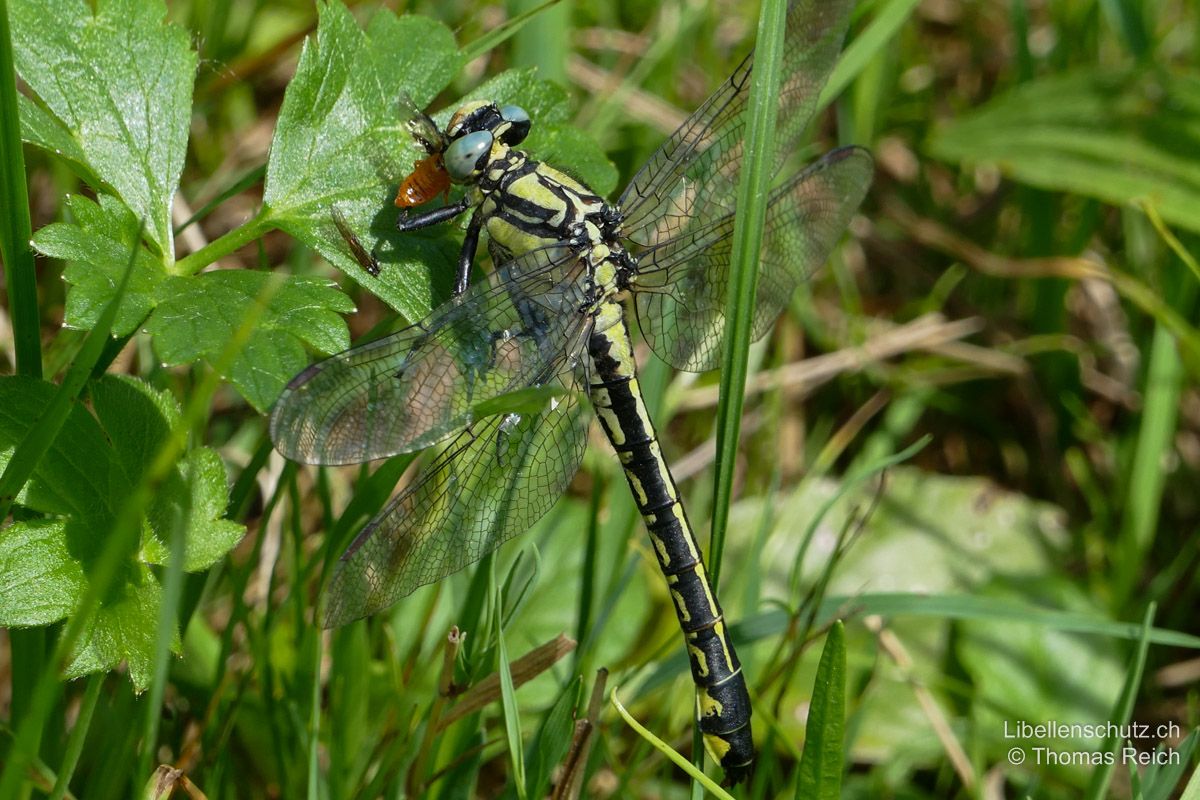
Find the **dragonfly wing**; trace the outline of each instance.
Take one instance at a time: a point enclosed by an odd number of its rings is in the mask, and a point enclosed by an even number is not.
[[[577,470],[585,449],[588,420],[573,370],[565,370],[554,382],[565,391],[543,405],[539,411],[521,415],[495,415],[463,431],[411,486],[398,495],[362,531],[337,563],[328,593],[324,627],[335,627],[387,608],[422,585],[433,582],[480,559],[508,539],[524,531],[548,511],[565,490]]]
[[[734,215],[729,214],[704,227],[691,229],[640,255],[635,285],[638,322],[645,338],[659,356],[679,369],[702,371],[718,367],[724,333]],[[751,334],[755,340],[765,335],[801,281],[823,263],[865,194],[874,167],[870,155],[862,148],[851,147],[834,150],[770,193],[761,250],[761,262]]]
[[[650,247],[682,234],[693,224],[705,226],[733,211],[740,174],[743,134],[753,56],[748,56],[726,82],[698,108],[652,156],[632,180],[618,201],[624,215],[624,235],[639,245]],[[813,113],[819,93],[837,57],[847,26],[852,0],[792,0],[787,16],[776,132],[775,172],[791,152]]]
[[[354,348],[309,367],[289,383],[272,411],[270,431],[275,445],[288,459],[326,465],[359,463],[419,449],[442,440],[467,425],[491,399],[552,379],[563,360],[577,357],[584,347],[579,334],[590,321],[579,309],[579,256],[566,246],[532,251],[508,263],[460,296],[445,302],[423,321],[387,337]],[[567,342],[579,352],[566,352]]]

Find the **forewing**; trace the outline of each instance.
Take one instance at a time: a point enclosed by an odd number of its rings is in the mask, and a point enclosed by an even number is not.
[[[583,458],[589,416],[581,402],[578,382],[570,370],[554,379],[563,392],[541,406],[541,410],[519,416],[497,415],[479,422],[460,434],[409,488],[392,500],[379,515],[368,524],[338,561],[329,589],[323,626],[335,627],[385,609],[424,584],[431,583],[474,562],[510,538],[522,532],[543,516],[563,493]]]
[[[745,110],[754,55],[748,56],[731,77],[670,136],[635,176],[618,201],[625,217],[624,234],[638,245],[650,247],[686,233],[690,227],[707,227],[733,210],[740,173]],[[818,95],[835,61],[846,31],[853,0],[793,0],[788,9],[775,140],[776,146],[775,171],[795,148],[796,142],[812,115]]]
[[[546,382],[559,372],[564,362],[578,358],[585,345],[580,334],[590,320],[581,310],[578,255],[562,246],[529,252],[440,306],[425,320],[390,336],[351,349],[307,368],[289,383],[272,411],[270,430],[276,448],[288,458],[307,463],[331,465],[357,463],[420,449],[441,440],[469,424],[482,405],[502,395]]]
[[[734,215],[730,213],[707,226],[690,228],[687,232],[639,255],[639,267],[634,286],[639,324],[645,338],[659,356],[680,370],[702,371],[718,367],[724,333]],[[832,151],[771,193],[768,203],[751,335],[755,341],[767,332],[802,279],[824,262],[833,246],[860,203],[869,184],[873,167],[872,159],[864,149],[852,147]]]

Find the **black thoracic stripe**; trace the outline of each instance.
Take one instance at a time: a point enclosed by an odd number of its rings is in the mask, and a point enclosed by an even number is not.
[[[576,211],[578,210],[576,200],[590,200],[590,198],[580,195],[574,197],[570,195],[565,187],[555,181],[551,181],[544,176],[539,175],[538,180],[545,189],[555,196],[563,203],[565,208]]]
[[[688,648],[690,665],[697,692],[698,723],[710,749],[718,758],[729,779],[735,782],[747,776],[753,762],[750,701],[741,665],[725,630],[723,613],[708,581],[692,531],[668,467],[659,450],[657,436],[637,387],[628,328],[622,323],[592,334],[588,347],[594,365],[592,399],[602,423],[619,456],[634,497],[650,531],[659,564],[668,581],[677,614]]]
[[[508,212],[507,209],[501,209],[493,215],[503,220],[514,228],[532,236],[541,237],[546,233],[547,227],[545,223],[525,218]]]
[[[514,195],[508,191],[510,186],[515,180],[536,172],[541,163],[524,158],[518,162],[515,158],[509,161],[497,185],[497,189],[504,195],[506,200]]]
[[[531,200],[509,194],[502,197],[502,209],[510,209],[530,218],[547,221],[560,211],[560,209],[549,208]]]

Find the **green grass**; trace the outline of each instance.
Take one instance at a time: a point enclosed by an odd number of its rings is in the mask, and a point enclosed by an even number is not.
[[[565,498],[524,537],[374,618],[328,633],[317,627],[326,575],[351,538],[386,501],[414,458],[317,471],[284,462],[271,451],[264,415],[287,380],[316,357],[423,315],[448,293],[461,230],[395,238],[389,197],[417,154],[397,122],[399,88],[436,112],[485,93],[536,111],[530,150],[613,196],[669,131],[736,65],[754,38],[759,13],[738,4],[543,2],[409,4],[410,18],[377,13],[377,4],[178,2],[169,6],[124,0],[98,4],[104,25],[83,26],[95,3],[0,0],[0,242],[6,280],[0,324],[0,576],[0,673],[10,676],[0,717],[0,798],[142,796],[161,763],[176,767],[207,797],[543,797],[569,783],[585,795],[682,798],[706,791],[675,764],[695,759],[691,683],[669,599],[614,457],[597,443]],[[721,594],[754,696],[759,771],[734,797],[978,797],[997,779],[1008,797],[1198,796],[1195,678],[1200,449],[1197,239],[1200,235],[1200,21],[1190,3],[926,4],[881,0],[856,6],[846,51],[823,94],[805,158],[842,143],[867,146],[879,164],[866,204],[827,266],[802,288],[762,345],[733,323],[722,374],[678,376],[648,355],[641,380],[685,496],[719,563]],[[1139,749],[1178,748],[1180,763],[1140,769],[1039,764],[1032,750],[1121,752],[1117,740],[1006,740],[1005,723],[1169,723],[1173,734],[1135,740]],[[381,240],[382,275],[366,276],[328,221],[334,202],[370,247]],[[738,251],[754,264],[756,193],[746,170]],[[771,106],[755,105],[748,153],[769,149]],[[747,319],[754,273],[743,269],[729,319]],[[775,79],[764,47],[755,89]]]

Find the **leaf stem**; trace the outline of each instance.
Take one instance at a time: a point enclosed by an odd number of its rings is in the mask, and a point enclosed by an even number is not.
[[[172,271],[176,274],[184,276],[196,274],[203,268],[232,253],[260,237],[274,227],[271,211],[264,205],[254,217],[196,251],[177,261]]]

